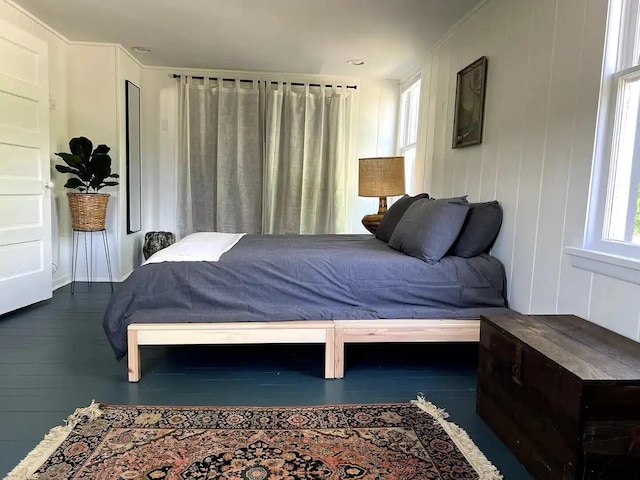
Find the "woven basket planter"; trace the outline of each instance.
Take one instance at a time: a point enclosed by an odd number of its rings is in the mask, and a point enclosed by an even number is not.
[[[67,193],[72,219],[72,227],[74,230],[87,231],[97,231],[104,230],[106,217],[107,207],[110,195],[101,193],[90,194],[82,193]]]

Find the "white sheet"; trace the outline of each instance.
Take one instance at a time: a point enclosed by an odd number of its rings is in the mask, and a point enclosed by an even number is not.
[[[167,262],[191,262],[198,261],[217,262],[225,252],[229,251],[246,233],[241,233],[237,234],[233,233],[200,232],[189,235],[176,243],[155,253],[143,264]]]

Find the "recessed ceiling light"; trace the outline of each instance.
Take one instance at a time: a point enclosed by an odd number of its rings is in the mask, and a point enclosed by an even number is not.
[[[362,59],[350,59],[346,61],[351,65],[356,66],[361,66],[365,64],[365,61]]]
[[[142,46],[135,46],[130,48],[132,50],[139,53],[148,53],[152,52],[151,48],[146,47]]]

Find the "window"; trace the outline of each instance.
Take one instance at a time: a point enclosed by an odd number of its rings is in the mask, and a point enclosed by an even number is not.
[[[415,80],[404,86],[401,96],[400,115],[400,125],[398,141],[398,146],[399,154],[405,156],[405,180],[408,193],[412,193],[413,188],[415,165],[419,120],[420,88],[421,83],[418,75]]]
[[[611,0],[610,5],[608,32],[605,51],[604,68],[596,159],[594,171],[587,242],[587,248],[607,253],[640,259],[640,0]]]

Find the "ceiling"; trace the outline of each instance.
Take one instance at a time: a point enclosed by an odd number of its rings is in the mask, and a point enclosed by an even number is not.
[[[315,74],[369,76],[384,78],[401,78],[422,61],[430,48],[481,0],[136,0],[13,0],[72,41],[84,41],[118,43],[129,49],[134,45],[152,48],[151,54],[133,53],[144,65]],[[366,66],[355,67],[345,62],[352,58],[366,59]]]

